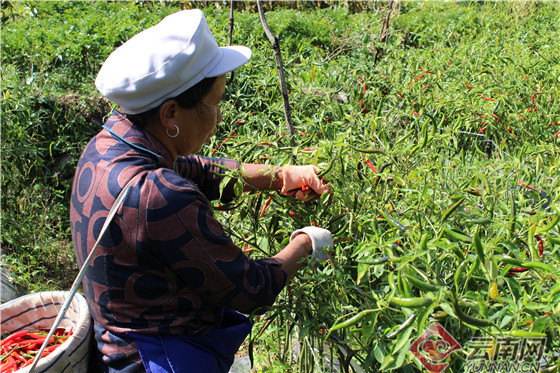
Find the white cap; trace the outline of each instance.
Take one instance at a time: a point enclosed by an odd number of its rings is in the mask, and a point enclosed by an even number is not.
[[[232,71],[246,63],[252,55],[249,48],[242,46],[219,47],[210,30],[202,11],[196,9],[181,11],[168,16],[156,25],[145,30],[136,35],[112,52],[101,68],[95,82],[97,88],[103,96],[120,105],[126,114],[138,114],[159,106],[167,99],[174,97],[206,78],[219,76]]]

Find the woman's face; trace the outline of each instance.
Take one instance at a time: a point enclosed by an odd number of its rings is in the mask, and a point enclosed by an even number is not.
[[[204,96],[197,108],[197,119],[194,124],[195,126],[195,138],[198,139],[197,146],[193,153],[199,152],[203,145],[205,143],[209,141],[211,137],[215,135],[217,131],[216,125],[222,121],[223,117],[220,108],[220,104],[224,96],[226,84],[226,75],[217,77],[209,93]]]
[[[212,136],[214,136],[217,130],[216,126],[223,118],[219,106],[224,95],[226,83],[226,75],[216,77],[211,89],[201,100],[200,104],[196,107],[192,109],[179,109],[177,121],[180,129],[180,133],[174,141],[178,154],[185,155],[193,154],[199,152],[204,143],[208,142]]]

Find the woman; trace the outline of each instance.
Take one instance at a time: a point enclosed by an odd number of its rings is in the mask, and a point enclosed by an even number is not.
[[[250,58],[250,49],[243,47],[218,47],[200,10],[189,10],[173,14],[132,38],[114,51],[104,63],[96,80],[96,86],[103,95],[120,105],[121,109],[112,113],[101,132],[90,141],[78,163],[71,201],[71,227],[78,264],[82,264],[95,243],[109,210],[123,186],[133,179],[133,184],[100,244],[84,280],[84,289],[93,318],[99,365],[104,372],[227,372],[233,361],[233,356],[252,327],[249,319],[238,312],[249,313],[272,304],[283,287],[302,265],[301,259],[310,256],[324,260],[323,248],[332,246],[332,237],[326,229],[306,227],[293,233],[287,246],[271,258],[251,260],[233,243],[213,216],[209,201],[220,197],[220,165],[232,169],[242,168],[246,190],[261,189],[276,190],[303,200],[328,192],[328,187],[317,176],[315,166],[289,166],[268,168],[262,165],[239,164],[230,159],[215,159],[193,156],[216,131],[216,126],[222,119],[219,105],[225,90],[225,74],[245,64]],[[220,199],[232,200],[233,187],[225,187]]]

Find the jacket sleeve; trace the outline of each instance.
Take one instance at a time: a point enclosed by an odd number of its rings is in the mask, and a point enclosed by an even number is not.
[[[230,169],[239,169],[239,163],[235,160],[224,158],[212,158],[200,156],[193,156],[185,157],[179,156],[176,162],[178,174],[185,178],[194,182],[204,194],[208,200],[217,200],[220,196],[220,183],[222,179],[220,175],[224,175],[225,170],[216,165],[224,166]],[[234,199],[233,181],[224,188],[221,200],[224,202],[228,202]]]
[[[222,226],[214,217],[208,201],[195,185],[171,172],[164,172],[151,186],[147,212],[147,229],[150,240],[150,245],[173,271],[187,289],[214,305],[231,308],[246,313],[273,304],[286,282],[287,276],[278,262],[272,259],[253,260],[246,256],[224,231]]]

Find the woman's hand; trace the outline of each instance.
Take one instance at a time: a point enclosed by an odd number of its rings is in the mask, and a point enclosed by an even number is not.
[[[324,181],[317,176],[318,168],[312,165],[298,166],[286,165],[282,167],[282,186],[280,193],[284,195],[294,196],[300,200],[305,201],[330,191],[328,186]]]

